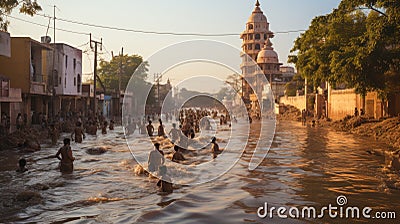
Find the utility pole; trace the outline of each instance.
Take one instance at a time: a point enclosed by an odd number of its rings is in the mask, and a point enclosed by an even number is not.
[[[102,38],[100,42],[93,40],[92,41],[92,36],[90,33],[90,45],[93,50],[92,43],[96,44],[94,46],[94,99],[93,112],[96,117],[97,109],[96,88],[97,70],[97,49],[99,44],[100,46],[100,50],[102,50]]]
[[[118,117],[122,116],[121,109],[121,99],[120,101],[121,93],[121,82],[123,70],[123,58],[124,54],[123,52],[123,48],[122,46],[120,57],[120,66],[119,64],[120,68],[119,71],[118,94],[118,107],[117,105],[118,111]]]
[[[51,94],[51,117],[54,118],[54,108],[55,106],[54,101],[54,97],[56,94],[55,85],[58,80],[55,80],[55,74],[57,70],[56,69],[55,63],[56,45],[56,5],[54,5],[53,8],[53,49],[52,54],[53,52],[52,59],[52,68],[53,68],[51,72],[52,77],[51,78],[52,82],[51,83],[52,90]]]
[[[160,81],[161,77],[160,73],[155,73],[154,76],[154,80],[157,84],[157,110],[157,112],[159,108],[160,110],[160,114],[161,112],[160,97]]]

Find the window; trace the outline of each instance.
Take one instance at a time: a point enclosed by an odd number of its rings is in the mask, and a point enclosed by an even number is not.
[[[260,44],[256,44],[255,47],[256,50],[260,50]]]
[[[252,50],[252,44],[249,44],[248,46],[248,50]]]
[[[249,24],[248,27],[249,30],[252,30],[253,29],[253,25],[251,24]]]
[[[65,76],[64,83],[64,88],[66,88],[67,82],[67,80]]]
[[[268,39],[267,38],[267,34],[264,34],[264,40]]]
[[[81,83],[81,76],[82,75],[78,74],[77,79],[77,92],[80,93]]]
[[[255,39],[258,40],[260,39],[260,34],[255,34]]]
[[[68,61],[68,56],[66,54],[65,59],[65,66],[67,69]]]
[[[59,85],[61,85],[61,77],[59,77]]]
[[[74,77],[74,86],[76,86],[76,77]]]
[[[58,87],[58,82],[59,78],[58,75],[58,71],[56,70],[53,71],[54,76],[53,83],[54,81],[54,86],[57,87]]]
[[[76,67],[76,59],[74,57],[73,62],[73,68],[75,71]]]

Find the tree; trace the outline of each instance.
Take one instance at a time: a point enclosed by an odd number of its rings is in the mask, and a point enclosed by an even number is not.
[[[135,89],[136,93],[136,87],[140,88],[146,85],[148,63],[143,61],[142,57],[138,55],[118,55],[120,56],[115,56],[109,61],[104,61],[104,60],[99,63],[100,68],[98,70],[98,74],[105,87],[107,92],[116,92],[119,88],[119,78],[121,78],[121,90],[125,90],[131,77],[133,76],[132,85]],[[134,72],[135,74],[133,77]]]
[[[342,0],[338,8],[329,14],[314,18],[308,30],[296,40],[292,52],[298,53],[289,57],[289,62],[295,63],[298,71],[311,82],[315,85],[319,85],[323,81],[328,81],[333,85],[343,83],[351,88],[355,88],[356,92],[364,95],[369,91],[378,91],[384,99],[391,92],[400,91],[400,38],[400,2],[396,0]]]
[[[32,16],[42,9],[36,0],[1,0],[0,3],[0,30],[7,31],[8,26],[9,22],[6,18],[6,16],[11,14],[12,11],[16,8],[20,6],[19,11],[21,13],[27,14]]]
[[[296,73],[292,80],[285,85],[285,95],[288,96],[296,96],[298,90],[303,90],[304,88],[304,80],[299,73]]]

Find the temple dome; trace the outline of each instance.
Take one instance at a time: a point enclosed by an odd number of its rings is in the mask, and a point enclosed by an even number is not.
[[[258,54],[257,58],[257,62],[258,64],[269,63],[279,63],[279,60],[277,52],[274,51],[271,41],[268,38],[267,40],[264,47]]]
[[[262,22],[266,22],[267,21],[267,17],[264,15],[259,6],[260,6],[259,2],[257,0],[256,6],[248,20],[248,23]]]

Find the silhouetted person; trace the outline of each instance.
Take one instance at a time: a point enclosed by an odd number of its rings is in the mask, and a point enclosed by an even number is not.
[[[216,143],[216,139],[217,138],[213,137],[211,143],[211,150],[213,154],[213,158],[215,159],[220,152],[219,147],[220,146]]]
[[[109,130],[114,130],[114,122],[115,121],[111,120],[110,119]]]
[[[177,145],[174,146],[175,153],[173,154],[172,161],[175,162],[184,161],[185,159],[183,155],[180,150],[181,148]]]
[[[154,126],[153,128],[152,121],[151,120],[147,121],[150,123],[146,126],[147,132],[149,136],[153,136],[154,130]]]
[[[29,170],[25,167],[27,162],[25,159],[20,159],[19,162],[19,167],[16,171],[16,172],[20,172],[22,173],[27,171]]]
[[[158,133],[157,133],[159,137],[164,137],[165,136],[165,132],[164,127],[162,123],[162,121],[160,118],[159,121]]]
[[[60,172],[65,173],[72,173],[73,171],[73,162],[75,159],[72,154],[72,151],[70,145],[70,140],[69,138],[65,138],[63,142],[64,142],[64,146],[60,148],[56,154],[56,157],[61,161],[60,164]],[[61,158],[60,156],[61,154]]]
[[[71,134],[71,138],[74,142],[74,136],[75,138],[75,142],[78,143],[82,143],[83,139],[85,139],[86,135],[85,137],[84,131],[82,127],[80,122],[77,122],[73,132]]]
[[[160,166],[159,171],[160,176],[161,174],[161,179],[158,181],[157,186],[160,187],[160,191],[164,193],[172,193],[173,191],[172,181],[170,177],[167,174],[167,167],[163,165],[164,166]]]

